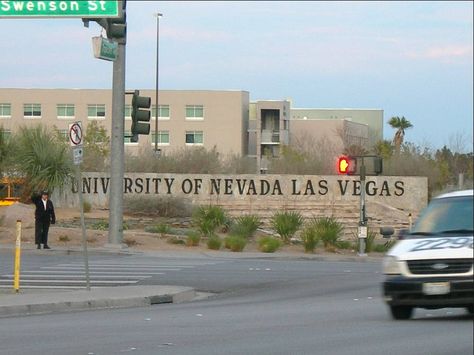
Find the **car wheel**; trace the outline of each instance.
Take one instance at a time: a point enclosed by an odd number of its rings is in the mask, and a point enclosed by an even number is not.
[[[469,314],[474,314],[474,305],[472,305],[467,307],[466,306],[466,310],[467,310]]]
[[[413,307],[409,306],[390,306],[391,314],[393,318],[399,320],[403,320],[410,319],[411,316],[413,312]]]

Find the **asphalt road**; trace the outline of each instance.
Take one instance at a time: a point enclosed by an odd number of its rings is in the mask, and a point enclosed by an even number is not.
[[[380,264],[372,262],[326,262],[310,260],[283,260],[216,258],[199,255],[188,257],[162,256],[158,258],[136,256],[92,255],[91,261],[109,263],[119,262],[139,265],[158,264],[169,267],[166,272],[138,281],[138,284],[152,283],[192,286],[200,290],[216,293],[211,298],[184,304],[162,305],[145,308],[73,313],[0,319],[0,354],[118,354],[131,352],[138,354],[363,354],[401,354],[460,355],[473,353],[473,320],[462,309],[417,310],[414,319],[409,321],[392,321],[380,296]],[[80,262],[80,255],[33,255],[25,261],[32,267]],[[4,272],[8,266],[0,261]],[[0,253],[1,261],[5,253]]]

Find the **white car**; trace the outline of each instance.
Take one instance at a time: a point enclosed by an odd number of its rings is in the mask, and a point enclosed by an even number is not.
[[[473,189],[445,194],[434,198],[422,212],[411,231],[400,236],[399,240],[387,253],[383,262],[383,269],[385,276],[383,287],[384,298],[390,309],[394,319],[409,319],[415,307],[431,309],[450,307],[465,307],[470,314],[474,313],[473,249]]]

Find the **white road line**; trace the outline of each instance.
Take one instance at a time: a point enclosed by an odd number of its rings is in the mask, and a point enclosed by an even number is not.
[[[131,272],[115,271],[96,271],[90,270],[90,274],[105,275],[121,275],[128,276],[139,275],[137,276],[146,275],[162,275],[166,273],[162,272],[139,272],[135,271]],[[78,270],[61,271],[51,270],[35,270],[33,271],[25,271],[21,272],[21,276],[28,274],[41,274],[48,275],[69,274],[84,274],[84,271]],[[3,276],[11,276],[8,274],[2,275]]]
[[[154,267],[136,267],[114,266],[103,266],[89,265],[89,268],[101,269],[108,270],[116,270],[120,269],[127,270],[167,270],[170,268]],[[70,266],[44,266],[39,269],[66,269],[64,270],[71,269],[81,269],[85,267],[82,265],[74,266],[68,265]]]
[[[108,275],[107,276],[99,275],[90,275],[92,280],[93,279],[121,279],[119,278],[125,279],[129,279],[133,280],[136,279],[140,280],[148,278],[150,278],[150,276],[145,276],[137,275],[132,276],[116,275],[112,276]],[[55,280],[57,278],[61,279],[62,278],[83,278],[86,276],[82,275],[54,275],[54,276]],[[53,275],[20,275],[27,278],[51,278]],[[7,275],[7,276],[2,279],[13,279],[13,276],[9,275]],[[19,281],[22,281],[21,277]],[[1,277],[0,280],[2,280]]]
[[[36,280],[22,279],[24,280],[20,280],[20,284],[29,282],[36,283],[85,283],[85,281],[71,280],[56,280],[52,279],[48,280]],[[138,282],[139,280],[134,281],[126,280],[115,280],[113,281],[109,280],[105,280],[101,281],[99,280],[95,282],[97,283],[104,284],[134,284]],[[0,283],[4,283],[7,282],[11,285],[11,280],[0,280]]]
[[[70,286],[64,285],[60,286],[48,285],[20,285],[20,294],[22,289],[82,289],[86,286],[80,287],[82,286]],[[0,285],[0,289],[12,288],[12,286],[10,285]],[[105,288],[106,287],[97,286],[95,286],[90,288],[95,289]]]
[[[125,264],[121,263],[113,264],[93,263],[89,263],[89,266],[108,267],[118,267],[125,268],[123,267],[132,268],[193,268],[196,266],[194,265],[167,265],[145,264]],[[81,263],[70,263],[68,264],[57,264],[57,266],[61,266],[66,267],[70,266],[73,267],[78,266],[82,266],[85,264]]]

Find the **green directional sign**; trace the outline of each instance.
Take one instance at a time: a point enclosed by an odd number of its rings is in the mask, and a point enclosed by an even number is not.
[[[96,58],[110,61],[114,61],[117,59],[118,47],[118,43],[114,41],[108,40],[107,38],[99,37],[93,37],[93,45],[94,55]]]
[[[118,0],[106,0],[101,1],[97,0],[61,1],[41,1],[37,0],[31,1],[16,1],[14,0],[6,1],[1,0],[0,3],[0,17],[9,18],[32,18],[55,17],[66,18],[70,17],[87,18],[120,17],[119,9],[120,7]]]

